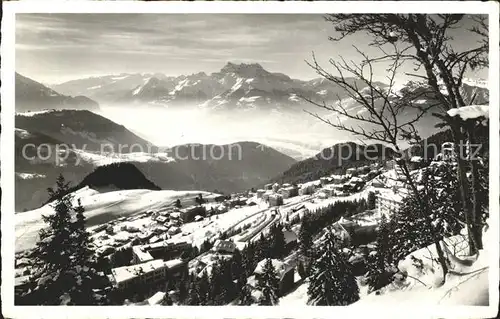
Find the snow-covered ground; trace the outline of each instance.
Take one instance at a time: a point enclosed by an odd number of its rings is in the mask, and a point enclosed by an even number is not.
[[[488,279],[491,248],[491,241],[485,240],[484,246],[476,260],[476,256],[465,256],[468,249],[466,236],[458,235],[445,240],[446,246],[454,254],[447,254],[451,261],[450,272],[447,276],[444,285],[441,285],[442,277],[441,268],[437,262],[432,260],[438,257],[433,244],[412,253],[399,263],[398,268],[402,271],[407,272],[409,276],[403,281],[396,281],[380,290],[379,294],[371,293],[352,306],[364,306],[372,304],[394,304],[445,305],[466,305],[487,306],[489,302],[489,283]],[[411,256],[422,260],[423,264],[422,270],[414,265]],[[488,239],[488,233],[485,233],[484,238]]]
[[[442,276],[441,269],[437,262],[431,260],[438,257],[433,244],[409,254],[398,266],[399,270],[408,273],[408,277],[403,280],[396,280],[389,285],[379,290],[378,294],[374,292],[368,295],[368,287],[361,284],[358,276],[358,283],[360,290],[360,300],[352,305],[352,307],[381,306],[385,305],[389,307],[394,305],[423,306],[450,305],[459,306],[487,306],[489,302],[489,266],[491,259],[491,250],[493,246],[491,240],[485,240],[484,249],[480,251],[479,256],[464,256],[468,249],[466,237],[462,235],[458,235],[445,239],[446,247],[454,254],[447,253],[451,260],[450,272],[447,276],[445,283],[441,286]],[[293,305],[307,305],[308,299],[307,290],[309,285],[307,280],[290,293],[280,298],[280,306]],[[422,270],[416,266],[412,260],[411,256],[422,260],[423,264]],[[486,231],[483,238],[488,239],[490,237]]]
[[[206,200],[216,195],[207,192],[199,191],[181,191],[163,190],[159,191],[145,190],[125,190],[102,193],[92,189],[85,187],[73,193],[75,203],[80,198],[82,206],[85,208],[85,213],[89,226],[107,222],[108,221],[123,216],[127,216],[153,209],[159,209],[173,204],[179,198],[181,202],[187,200],[191,201],[201,193]],[[54,213],[50,203],[35,210],[15,214],[15,226],[16,239],[15,248],[16,252],[31,248],[33,247],[37,239],[39,230],[45,225],[42,220],[42,215]]]

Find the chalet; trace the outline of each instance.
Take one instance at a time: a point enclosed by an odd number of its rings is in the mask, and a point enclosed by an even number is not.
[[[215,242],[212,249],[213,250],[217,252],[224,253],[234,253],[235,249],[236,251],[236,246],[234,242],[227,240],[221,240],[219,239],[215,241]]]
[[[136,245],[138,246],[132,246],[132,253],[133,257],[132,262],[135,264],[139,264],[154,260],[154,259],[151,255],[145,248],[145,246]]]
[[[232,199],[230,202],[230,206],[233,207],[239,206],[243,206],[247,204],[248,198],[244,197],[239,197]]]
[[[318,188],[320,186],[320,182],[318,181],[311,181],[313,182],[308,182],[300,185],[299,191],[299,195],[308,195],[313,194],[317,187]]]
[[[270,206],[278,206],[283,205],[283,196],[279,194],[272,194],[271,196],[270,194],[268,201]]]
[[[181,229],[179,227],[173,226],[168,229],[167,233],[172,236],[181,232]]]
[[[263,194],[262,199],[266,201],[269,200],[269,197],[275,194],[273,193],[275,192],[269,191],[267,191]]]
[[[263,189],[258,189],[256,192],[256,197],[258,198],[262,198],[262,197],[265,192],[265,190]]]
[[[294,197],[298,195],[298,188],[294,186],[290,186],[282,188],[277,192],[285,199],[292,197]]]
[[[281,295],[283,295],[290,291],[293,287],[294,283],[294,267],[290,264],[277,259],[272,259],[271,261],[273,266],[277,273],[279,278],[279,288]],[[262,278],[263,270],[267,260],[265,259],[259,262],[256,267],[254,271],[255,279],[258,283]]]
[[[195,216],[198,215],[205,216],[206,212],[206,211],[205,207],[201,206],[191,206],[191,207],[180,209],[180,217],[184,223],[192,222],[193,221]]]
[[[329,196],[327,192],[323,189],[321,189],[318,193],[318,195],[317,193],[318,198],[323,199],[327,199]]]
[[[361,166],[363,167],[358,167],[357,170],[358,173],[361,174],[368,174],[366,173],[370,172],[370,166]]]
[[[349,175],[353,176],[357,175],[357,169],[355,168],[349,168],[346,170],[346,174]]]
[[[276,193],[280,187],[281,186],[277,183],[274,183],[272,186],[272,191]]]
[[[159,215],[161,216],[157,216],[155,220],[159,223],[163,223],[162,224],[168,221],[168,218],[165,216]]]
[[[321,186],[324,186],[332,182],[333,180],[332,178],[328,177],[321,177],[320,180]]]
[[[347,176],[343,175],[331,175],[332,183],[337,184],[343,183],[347,181],[348,180]]]
[[[264,186],[265,191],[266,190],[272,190],[273,184],[271,183],[267,184]]]
[[[146,260],[150,258],[145,254],[148,254],[154,258],[152,259],[172,259],[180,257],[184,252],[191,249],[191,244],[185,241],[181,241],[177,239],[167,239],[169,240],[157,241],[157,242],[140,246],[133,246],[132,250],[133,252],[133,260],[138,262],[141,260]]]

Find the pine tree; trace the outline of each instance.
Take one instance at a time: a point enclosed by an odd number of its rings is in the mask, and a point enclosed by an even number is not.
[[[307,215],[303,217],[299,233],[300,251],[304,257],[311,257],[311,251],[313,243],[312,233],[310,223]]]
[[[175,207],[180,208],[182,208],[182,205],[180,199],[177,199],[175,203]]]
[[[231,272],[233,277],[234,275],[234,278],[240,278],[240,275],[245,272],[244,271],[243,258],[241,253],[239,249],[235,249],[233,253],[233,257],[231,260]]]
[[[338,306],[351,304],[359,299],[359,289],[357,285],[356,279],[352,272],[351,267],[348,263],[344,255],[339,252],[335,246],[335,236],[331,229],[326,233],[325,240],[317,253],[317,259],[313,262],[309,278],[310,282],[308,289],[309,302],[314,305],[329,306]]]
[[[176,289],[178,292],[178,296],[179,304],[187,304],[188,300],[187,301],[189,289],[191,285],[194,281],[194,279],[188,274],[187,276],[183,275],[179,281],[175,282]]]
[[[92,288],[99,288],[102,284],[95,268],[96,264],[89,235],[85,229],[85,223],[84,210],[79,201],[75,208],[72,203],[73,197],[69,194],[69,183],[66,183],[64,178],[61,174],[56,181],[56,189],[48,189],[50,198],[56,198],[53,205],[54,214],[43,216],[44,222],[48,224],[47,228],[42,229],[39,234],[40,238],[32,254],[34,257],[32,275],[33,289],[26,294],[23,299],[32,300],[35,304],[50,305],[65,304],[88,305],[102,303],[105,297],[94,294]]]
[[[376,203],[376,196],[374,192],[371,191],[368,193],[367,208],[371,210],[375,209]]]
[[[285,244],[285,239],[283,231],[281,225],[274,225],[276,226],[272,226],[271,230],[270,251],[270,257],[274,258],[278,258],[280,259],[284,257],[286,253],[285,248],[286,242]]]
[[[202,276],[197,280],[196,284],[198,293],[199,303],[200,305],[204,305],[208,304],[209,293],[210,289],[210,284],[208,275],[206,271],[203,271]]]
[[[239,305],[252,305],[254,302],[254,300],[251,294],[251,291],[248,285],[244,285],[246,286],[243,286],[240,292],[239,299]]]
[[[305,268],[303,262],[301,261],[303,260],[299,261],[297,268],[298,273],[302,279],[305,279],[307,277]]]
[[[368,270],[365,276],[371,292],[377,290],[389,284],[392,280],[393,274],[390,269],[389,250],[390,252],[389,241],[389,227],[385,215],[382,215],[377,235],[377,248],[374,254],[368,256],[367,266]]]
[[[261,305],[274,305],[278,304],[280,295],[279,290],[279,278],[275,268],[272,263],[272,259],[268,258],[265,263],[257,285],[257,287],[262,293],[259,303]]]
[[[241,274],[237,282],[237,288],[236,286],[238,293],[239,305],[249,305],[253,303],[253,299],[251,295],[251,292],[247,284],[247,278],[245,274]]]
[[[260,237],[256,244],[256,256],[258,260],[271,257],[271,249],[269,240],[265,237],[263,233],[261,231],[260,236]]]
[[[190,285],[189,288],[186,303],[188,305],[200,305],[200,301],[198,293],[196,286],[196,284],[193,280]]]

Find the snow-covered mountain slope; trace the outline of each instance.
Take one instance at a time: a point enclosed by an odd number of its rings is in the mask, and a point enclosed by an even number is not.
[[[101,151],[101,148],[105,146],[105,150],[114,149],[116,152],[121,145],[121,153],[130,153],[131,144],[143,150],[147,150],[150,143],[131,132],[123,126],[95,113],[85,110],[66,110],[57,110],[34,113],[30,112],[17,114],[15,120],[17,129],[23,129],[29,132],[42,134],[48,136],[65,144],[77,148],[86,150]]]
[[[154,209],[159,209],[171,205],[178,199],[182,201],[193,201],[195,197],[201,193],[203,197],[208,199],[217,195],[211,193],[200,191],[180,191],[164,190],[160,191],[146,190],[140,189],[115,191],[102,193],[88,187],[85,187],[73,193],[73,201],[76,205],[78,198],[85,210],[88,226],[97,225],[122,216],[128,216]],[[16,241],[15,246],[16,251],[21,251],[27,249],[32,248],[36,242],[39,230],[44,226],[41,216],[53,213],[53,209],[50,203],[37,209],[15,215],[15,231]]]
[[[17,73],[15,75],[15,94],[16,102],[15,106],[16,112],[35,111],[40,111],[46,109],[75,109],[98,110],[99,106],[97,102],[81,94],[75,94],[75,96],[64,95],[42,84]]]

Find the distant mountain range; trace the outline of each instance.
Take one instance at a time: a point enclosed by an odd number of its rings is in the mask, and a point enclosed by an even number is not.
[[[165,106],[181,106],[188,105],[214,109],[228,109],[281,108],[294,109],[307,104],[301,97],[309,98],[316,101],[332,101],[346,96],[345,92],[339,87],[333,83],[324,79],[316,79],[308,81],[293,79],[283,73],[273,73],[266,70],[259,64],[241,64],[228,63],[219,71],[209,75],[203,72],[190,75],[171,77],[160,74],[127,74],[113,75],[75,80],[52,86],[55,90],[72,95],[85,95],[102,103],[131,104],[137,103],[142,104]],[[353,78],[360,89],[367,86]],[[383,82],[378,85],[384,86]]]
[[[85,96],[79,94],[75,96],[64,95],[42,84],[24,76],[16,72],[15,77],[15,106],[16,112],[39,111],[47,109],[78,109],[99,110],[99,104],[93,100]]]

